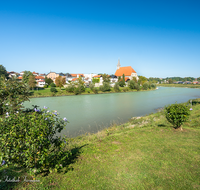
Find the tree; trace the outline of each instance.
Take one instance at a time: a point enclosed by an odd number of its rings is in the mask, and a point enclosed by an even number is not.
[[[120,77],[118,78],[119,84],[120,87],[124,87],[125,85],[125,75],[123,74],[122,78]]]
[[[103,80],[103,82],[108,82],[109,84],[110,80],[110,76],[104,73],[102,76]]]
[[[25,82],[23,83],[28,84],[29,82],[29,77],[34,75],[31,73],[33,72],[28,71],[24,71],[23,78],[22,77],[22,82]]]
[[[148,81],[146,77],[142,76],[139,76],[139,78],[138,83],[142,85],[146,82]]]
[[[170,85],[171,84],[173,83],[173,82],[171,78],[168,80]]]
[[[58,86],[61,90],[61,86],[62,88],[65,83],[66,83],[66,79],[64,77],[60,76],[59,76],[57,77],[56,77],[55,81],[57,88]]]
[[[83,81],[81,76],[79,76],[78,81],[78,82],[80,85],[84,85],[84,81]]]
[[[53,80],[51,78],[47,78],[45,75],[45,83],[49,86],[52,82],[53,84]]]
[[[30,88],[32,88],[32,91],[34,87],[35,89],[36,85],[35,76],[33,75],[32,74],[29,78],[29,82],[28,83]]]
[[[0,65],[0,77],[5,77],[7,79],[9,74],[7,72],[6,68],[2,65]]]
[[[17,81],[16,79],[12,78],[13,79],[5,80],[0,80],[0,115],[2,115],[8,112],[10,113],[18,111],[19,109],[23,107],[22,104],[22,102],[26,101],[30,101],[29,100],[30,93],[28,87],[23,83]]]

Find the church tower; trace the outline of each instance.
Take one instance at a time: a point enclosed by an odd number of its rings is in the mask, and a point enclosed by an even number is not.
[[[120,59],[118,59],[117,70],[119,69],[121,65],[120,64]]]

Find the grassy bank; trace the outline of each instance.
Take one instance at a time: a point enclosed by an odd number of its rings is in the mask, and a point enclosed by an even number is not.
[[[38,97],[45,97],[62,96],[69,96],[74,95],[76,94],[67,92],[65,88],[61,88],[61,89],[57,87],[56,86],[57,91],[56,93],[52,93],[50,90],[50,88],[48,88],[37,90],[31,90],[30,93],[31,91],[31,96],[30,96],[31,98]],[[112,89],[109,91],[104,92],[100,91],[98,91],[98,94],[112,93],[133,92],[137,92],[137,90],[135,89],[131,89],[127,87],[119,87],[120,91],[118,92],[115,91],[114,88],[110,88]],[[90,88],[86,88],[85,92],[82,92],[81,95],[84,95],[95,94]],[[142,89],[139,91],[148,91],[146,90],[142,90]],[[156,90],[154,89],[147,89],[150,90]],[[98,87],[97,89],[99,89]]]
[[[200,88],[200,84],[157,84],[157,86],[170,87],[179,87],[192,88]]]
[[[181,189],[200,189],[200,151],[199,147],[200,133],[200,99],[193,101],[193,105],[190,118],[183,126],[183,131],[173,129],[171,125],[166,120],[163,111],[145,116],[140,118],[132,118],[129,122],[119,126],[114,125],[109,128],[94,134],[89,134],[69,139],[65,148],[71,151],[71,156],[66,162],[65,168],[61,171],[57,173],[53,172],[46,176],[43,173],[35,177],[29,175],[26,171],[19,168],[11,168],[0,167],[0,180],[3,180],[5,176],[13,177],[20,176],[21,182],[17,183],[12,183],[0,182],[0,189],[7,189],[11,188],[16,189],[93,189],[167,189]],[[28,179],[37,180],[40,182],[23,182],[25,175]]]

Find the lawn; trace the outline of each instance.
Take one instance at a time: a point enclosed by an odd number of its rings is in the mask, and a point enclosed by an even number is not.
[[[1,167],[0,172],[0,180],[6,175],[12,177],[21,175],[20,179],[27,175],[30,180],[34,178],[40,182],[26,182],[12,183],[0,182],[0,189],[8,189],[12,187],[14,189],[87,189],[135,189],[140,190],[145,189],[153,189],[164,190],[172,189],[181,190],[200,189],[200,149],[199,145],[200,137],[200,99],[193,101],[193,105],[190,118],[183,126],[183,131],[173,128],[166,120],[163,111],[145,116],[140,118],[133,118],[127,123],[117,126],[114,125],[109,128],[94,134],[88,134],[74,138],[68,139],[68,143],[66,143],[66,149],[71,150],[72,154],[68,161],[66,159],[66,167],[60,172],[53,172],[45,176],[42,174],[35,176],[31,176],[23,170],[12,168]]]

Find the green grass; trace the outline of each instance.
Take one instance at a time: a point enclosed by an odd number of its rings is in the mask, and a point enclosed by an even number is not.
[[[142,190],[150,189],[167,190],[172,189],[181,190],[200,189],[200,149],[199,145],[200,139],[200,99],[193,101],[193,109],[190,118],[183,126],[183,131],[173,128],[166,120],[163,111],[145,116],[140,118],[133,118],[127,123],[118,126],[114,125],[95,134],[89,134],[69,139],[66,148],[72,150],[72,155],[69,160],[66,160],[67,166],[60,173],[53,172],[46,176],[41,174],[35,177],[40,183],[29,183],[25,182],[15,183],[0,183],[0,187],[4,189],[12,187],[14,189],[87,189],[133,189]],[[30,179],[34,178],[27,173],[19,172],[13,168],[6,169],[3,166],[0,170],[0,180],[6,172],[11,176],[27,175]]]
[[[181,87],[194,88],[200,88],[200,84],[157,84],[157,86],[170,87]]]

